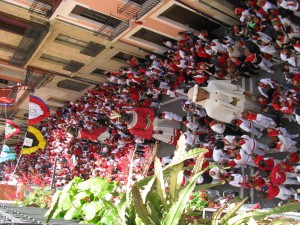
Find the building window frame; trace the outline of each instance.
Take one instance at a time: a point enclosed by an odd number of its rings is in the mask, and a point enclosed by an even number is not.
[[[70,47],[75,48],[79,50],[82,50],[88,46],[89,42],[88,42],[73,38],[63,34],[58,34],[54,40],[54,42],[60,44]]]
[[[77,3],[71,11],[70,14],[71,17],[76,18],[91,24],[99,26],[106,24],[112,28],[113,29],[114,29],[123,22],[123,21],[112,16],[104,14],[100,12],[90,9],[78,4]]]
[[[80,82],[67,79],[60,81],[57,83],[57,87],[60,88],[69,90],[77,92],[81,92],[89,88],[90,86],[91,85]]]
[[[43,54],[40,58],[39,60],[53,64],[60,66],[64,66],[63,67],[67,65],[68,65],[70,60],[63,59],[58,57],[46,54]]]
[[[90,75],[99,76],[99,77],[104,76],[106,75],[104,75],[107,71],[107,70],[99,68],[94,69],[91,73],[90,71]]]
[[[50,102],[63,105],[66,104],[64,103],[68,101],[69,100],[62,99],[55,97],[51,97],[53,96],[47,98],[47,102]],[[52,106],[55,107],[57,106]]]
[[[163,47],[160,45],[158,45],[149,41],[136,37],[132,36],[141,29],[144,28],[148,30],[152,31],[170,38],[175,40],[179,40],[179,37],[174,37],[167,34],[142,25],[141,25],[132,30],[125,35],[124,38],[139,45],[142,45],[146,47],[144,48],[149,48],[149,51],[153,51],[155,53],[162,54],[170,49],[166,48],[168,47]]]

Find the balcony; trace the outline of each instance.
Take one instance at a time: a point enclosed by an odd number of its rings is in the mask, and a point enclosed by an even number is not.
[[[9,64],[20,67],[24,67],[29,60],[32,56],[48,32],[49,30],[49,24],[45,25],[37,24],[36,23],[27,28],[19,44],[19,45],[11,58],[9,62]]]
[[[94,42],[89,42],[89,44],[81,51],[80,52],[80,53],[91,57],[95,57],[105,49],[105,46],[102,45]]]
[[[29,9],[29,12],[35,14],[37,14],[44,17],[49,18],[51,17],[62,1],[63,0],[34,0],[32,4]]]
[[[114,24],[110,24],[110,22],[108,19],[99,29],[94,31],[94,35],[97,36],[99,36],[103,38],[111,41],[114,39],[129,27],[129,21],[122,21],[119,25],[114,28]]]
[[[138,20],[140,18],[156,6],[162,0],[129,0],[126,4],[118,5],[117,11],[118,13],[126,16],[132,19]]]

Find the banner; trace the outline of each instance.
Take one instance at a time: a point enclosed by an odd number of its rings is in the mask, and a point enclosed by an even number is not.
[[[29,125],[33,125],[38,123],[44,119],[44,118],[49,117],[50,113],[50,111],[48,107],[43,101],[43,100],[35,96],[31,95],[30,94],[29,101],[29,118],[28,123]]]
[[[40,149],[43,151],[46,145],[46,141],[43,136],[41,132],[37,129],[31,126],[29,126],[24,140],[21,154],[30,154]]]
[[[20,130],[19,126],[14,123],[14,122],[8,119],[6,119],[5,122],[6,123],[5,126],[5,135],[4,140],[5,140],[19,133],[20,131]]]
[[[16,156],[15,152],[11,150],[9,146],[5,145],[4,144],[0,155],[0,163],[1,163],[11,160],[15,160]]]

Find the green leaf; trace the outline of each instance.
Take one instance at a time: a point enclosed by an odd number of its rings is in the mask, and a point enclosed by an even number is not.
[[[150,215],[150,217],[154,224],[160,224],[161,219],[162,219],[156,210],[155,206],[151,203],[153,202],[148,201],[150,202],[147,202],[147,209]]]
[[[59,199],[61,194],[61,191],[57,191],[53,197],[52,202],[50,209],[46,212],[45,217],[47,217],[46,224],[48,223],[53,216],[55,212],[58,208]]]
[[[71,201],[72,203],[70,196],[70,194],[68,193],[62,193],[60,196],[59,204],[59,208],[61,208],[63,210],[67,211],[71,206]]]
[[[183,162],[186,160],[194,158],[197,158],[200,154],[201,153],[205,154],[208,150],[204,148],[196,148],[187,152],[183,155],[182,154],[181,158],[175,161],[173,161],[165,167],[164,166],[164,170],[166,170],[172,167],[173,166]]]
[[[88,221],[92,220],[93,219],[94,219],[98,212],[99,211],[104,207],[100,202],[97,202],[93,201],[95,202],[90,202],[85,204],[85,205],[82,209],[84,216],[85,214],[85,219]]]
[[[208,189],[213,187],[218,186],[225,184],[225,181],[218,181],[220,182],[206,184],[196,185],[195,189],[194,190],[194,191],[198,191]]]
[[[72,206],[66,213],[64,216],[65,221],[66,220],[79,219],[81,218],[81,215],[79,211],[76,207]]]
[[[243,222],[247,222],[251,217],[256,220],[260,220],[266,217],[267,216],[274,214],[274,215],[279,214],[281,214],[285,212],[291,212],[289,211],[299,210],[300,206],[300,203],[298,202],[294,203],[291,203],[287,204],[274,208],[270,210],[261,212],[262,211],[256,211],[245,213],[240,214],[230,219],[229,218],[228,224],[242,224]]]
[[[183,174],[183,163],[179,163],[181,164],[174,165],[170,170],[169,183],[169,187],[170,203],[173,204],[173,202],[177,201],[179,192],[181,187],[182,180],[184,175]]]
[[[196,174],[200,172],[202,167],[202,165],[204,161],[204,154],[200,154],[197,158],[196,162],[193,169],[193,174]]]
[[[156,179],[156,191],[160,197],[163,205],[165,206],[163,207],[167,207],[166,199],[166,195],[164,181],[162,166],[162,165],[158,157],[155,157],[154,170],[155,175]]]
[[[136,186],[133,186],[132,189],[132,194],[135,207],[136,212],[138,216],[142,221],[145,225],[149,225],[151,224],[148,212],[146,207],[143,203],[139,190]]]
[[[152,192],[150,193],[149,193],[147,197],[146,202],[151,204],[154,208],[159,217],[162,218],[162,202],[159,196],[156,192]]]
[[[245,198],[240,202],[232,209],[228,212],[226,214],[220,221],[220,224],[224,224],[227,223],[230,218],[236,214],[236,213],[241,207],[248,199],[248,197]],[[232,201],[231,202],[232,204]]]
[[[193,191],[197,182],[198,178],[202,175],[202,172],[199,173],[194,175],[184,188],[180,191],[178,201],[177,201],[172,205],[170,209],[167,213],[166,218],[164,221],[164,225],[177,225],[180,220],[181,216],[182,216],[183,212],[187,205],[188,200],[189,202],[189,197]]]
[[[107,214],[111,214],[111,216],[114,220],[115,221],[114,224],[123,225],[127,225],[121,220],[123,219],[119,216],[117,208],[110,202],[102,199],[103,200],[101,200],[104,205],[104,206],[106,209],[106,213],[103,215],[106,216]],[[109,212],[111,213],[108,213]]]
[[[155,182],[155,178],[154,176],[144,188],[144,190],[142,190],[141,196],[144,204],[145,204],[148,193],[152,190],[154,182]]]

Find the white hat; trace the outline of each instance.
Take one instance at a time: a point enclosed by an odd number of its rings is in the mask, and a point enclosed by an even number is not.
[[[195,86],[189,89],[188,93],[188,97],[191,101],[195,103],[197,100],[197,98],[199,86],[196,84]]]

